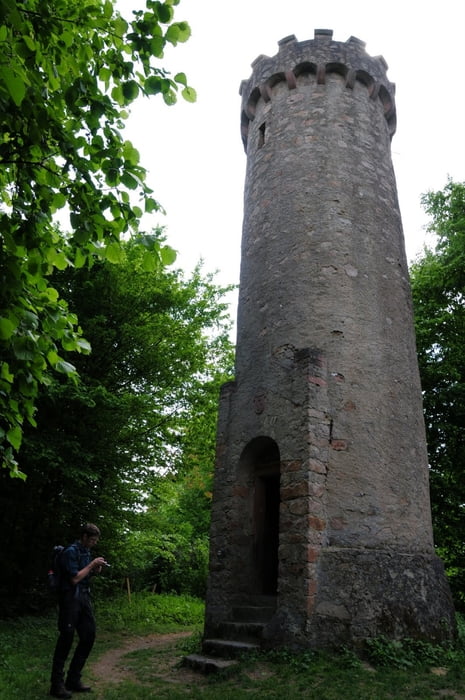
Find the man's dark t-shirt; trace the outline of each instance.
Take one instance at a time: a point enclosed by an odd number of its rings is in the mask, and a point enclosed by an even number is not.
[[[77,575],[79,571],[89,564],[91,560],[91,552],[78,541],[73,544],[65,548],[60,557],[60,563],[62,575],[62,590],[65,591],[75,588],[70,580]],[[81,590],[89,590],[89,581],[90,577],[87,576],[78,583]]]

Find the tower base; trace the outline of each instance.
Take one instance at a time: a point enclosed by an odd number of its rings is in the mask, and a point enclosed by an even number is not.
[[[318,570],[318,579],[315,595],[308,595],[306,601],[297,601],[295,595],[278,595],[276,613],[265,629],[263,635],[263,644],[270,647],[283,646],[298,649],[309,648],[361,647],[365,640],[382,636],[392,639],[409,638],[435,642],[452,641],[457,633],[453,605],[442,562],[437,556],[394,552],[338,549],[327,548],[321,552]]]

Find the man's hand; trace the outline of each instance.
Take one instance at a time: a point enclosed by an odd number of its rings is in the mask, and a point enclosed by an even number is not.
[[[99,573],[102,571],[102,567],[106,565],[107,565],[107,563],[104,557],[97,557],[91,562],[92,570],[95,573]]]
[[[81,580],[85,578],[86,576],[101,572],[103,566],[108,566],[108,565],[104,557],[97,557],[77,573],[78,574],[71,579],[71,583],[74,585],[78,584]]]
[[[106,561],[104,557],[96,557],[92,562],[92,567],[100,567],[100,568],[105,565],[106,565]]]

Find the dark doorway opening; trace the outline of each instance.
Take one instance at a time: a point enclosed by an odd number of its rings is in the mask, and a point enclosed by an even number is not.
[[[269,595],[277,594],[278,574],[279,519],[280,487],[280,478],[278,473],[256,475],[255,490],[255,521],[256,543],[256,565],[258,592]]]
[[[278,587],[279,510],[280,506],[280,455],[277,443],[269,437],[261,436],[250,441],[241,455],[241,462],[248,474],[247,478],[251,486],[253,522],[251,558],[250,563],[252,567],[250,580],[251,592],[258,594],[276,595]]]
[[[269,437],[261,436],[251,440],[243,450],[240,461],[244,476],[250,488],[249,512],[252,516],[252,528],[249,541],[251,545],[247,559],[242,564],[248,573],[247,579],[250,594],[276,595],[278,590],[279,560],[278,554],[279,542],[280,478],[280,453],[277,443]]]

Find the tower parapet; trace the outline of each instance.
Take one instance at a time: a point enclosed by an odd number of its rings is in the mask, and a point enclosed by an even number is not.
[[[240,86],[240,94],[242,98],[241,123],[241,133],[245,150],[247,146],[249,123],[255,119],[257,101],[261,98],[266,102],[271,101],[272,89],[278,82],[285,82],[290,90],[296,89],[298,79],[305,76],[310,77],[316,85],[324,85],[329,74],[335,73],[341,76],[348,90],[353,89],[356,82],[365,86],[369,99],[381,101],[391,137],[396,132],[395,84],[389,81],[386,74],[388,65],[383,56],[372,57],[365,52],[366,43],[352,35],[346,42],[332,41],[332,30],[316,29],[313,40],[298,42],[294,34],[278,41],[279,51],[273,58],[263,55],[258,56],[252,64],[253,72],[249,80],[243,80]]]

